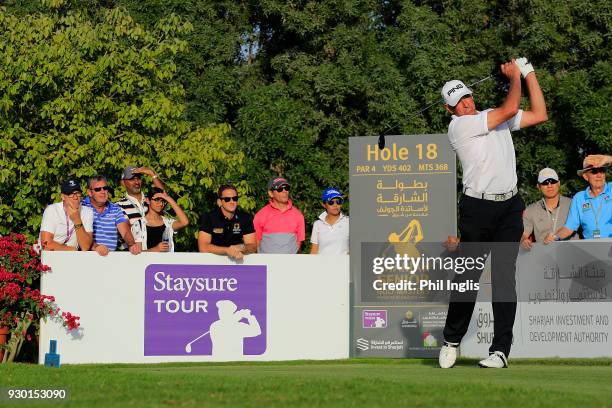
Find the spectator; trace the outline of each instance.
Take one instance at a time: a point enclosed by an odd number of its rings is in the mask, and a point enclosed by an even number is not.
[[[322,192],[322,204],[325,211],[319,215],[319,219],[314,223],[311,238],[311,254],[327,254],[344,255],[349,253],[349,217],[342,213],[343,198],[341,193],[336,189],[332,188],[328,188]]]
[[[142,230],[143,226],[141,221],[144,217],[148,210],[147,203],[144,195],[142,191],[142,175],[145,174],[151,177],[154,186],[163,190],[165,186],[156,173],[148,167],[127,166],[122,173],[121,185],[125,188],[126,192],[125,197],[115,203],[121,208],[128,219],[132,230],[133,235]],[[120,246],[121,249],[127,249],[123,241]]]
[[[612,237],[612,183],[606,183],[606,169],[612,162],[612,157],[603,155],[588,155],[583,162],[583,169],[578,171],[578,175],[583,177],[590,185],[584,190],[578,193],[573,197],[566,223],[554,233],[549,233],[544,242],[547,244],[553,241],[565,240],[581,226],[584,239],[594,239]]]
[[[88,196],[83,201],[83,205],[92,209],[94,214],[93,229],[93,238],[94,242],[92,248],[100,255],[105,256],[111,251],[115,251],[117,247],[118,231],[127,244],[130,252],[135,255],[141,253],[141,246],[135,242],[134,238],[130,229],[129,224],[120,207],[114,204],[109,201],[107,179],[103,176],[95,176],[89,179],[88,186]]]
[[[305,237],[305,229],[304,218],[302,214],[293,204],[289,197],[290,185],[287,180],[281,177],[276,177],[271,180],[268,185],[268,194],[271,201],[257,213],[254,218],[254,224],[258,246],[258,253],[294,254],[298,252]]]
[[[44,250],[67,251],[74,251],[79,250],[88,251],[92,245],[93,239],[93,221],[94,215],[92,209],[81,205],[82,192],[79,182],[73,179],[69,179],[61,183],[60,187],[61,195],[61,202],[52,204],[47,207],[43,214],[39,240]]]
[[[183,210],[176,202],[160,188],[154,187],[146,194],[146,203],[148,207],[148,211],[145,217],[136,225],[142,225],[142,229],[136,229],[134,236],[137,242],[141,244],[143,250],[150,252],[174,252],[174,245],[173,238],[174,232],[184,228],[189,224],[189,220]],[[169,203],[179,220],[164,216],[165,205]]]
[[[554,233],[558,227],[565,223],[570,207],[571,199],[560,194],[560,181],[556,172],[552,169],[548,168],[544,168],[539,172],[537,188],[541,191],[543,198],[529,205],[523,213],[524,232],[521,238],[521,246],[525,249],[530,250],[534,241],[539,242],[543,242],[549,233]],[[576,233],[572,237],[577,238]]]
[[[256,236],[252,217],[244,212],[237,211],[238,201],[238,193],[234,186],[227,184],[218,188],[217,203],[218,208],[202,216],[200,222],[200,231],[198,237],[198,243],[199,251],[205,253],[212,253],[220,255],[226,255],[237,260],[242,259],[244,255],[257,252]]]

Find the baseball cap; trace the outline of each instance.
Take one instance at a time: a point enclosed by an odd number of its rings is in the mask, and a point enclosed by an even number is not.
[[[67,179],[60,184],[60,189],[61,193],[67,195],[71,194],[76,191],[82,192],[81,191],[80,183],[77,180],[73,179]]]
[[[281,177],[277,177],[272,179],[271,179],[269,183],[268,184],[268,190],[273,190],[283,185],[290,185],[290,184],[285,178]]]
[[[137,169],[137,167],[135,166],[127,166],[123,171],[122,176],[122,180],[128,180],[140,175],[140,173],[136,173],[133,171]]]
[[[323,191],[321,199],[322,198],[323,203],[324,202],[328,201],[334,198],[338,198],[338,197],[342,198],[342,195],[340,191],[334,188],[328,188]]]
[[[555,170],[554,170],[550,168],[544,168],[539,172],[537,181],[539,182],[537,183],[541,183],[548,179],[552,179],[558,181],[559,181],[559,178]]]
[[[462,81],[458,80],[453,80],[446,82],[442,89],[441,93],[444,99],[445,103],[452,107],[456,106],[459,101],[463,96],[472,94],[472,92]]]

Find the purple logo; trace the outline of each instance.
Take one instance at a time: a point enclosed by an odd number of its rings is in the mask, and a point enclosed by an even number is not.
[[[266,349],[266,327],[267,323],[266,292],[267,283],[265,266],[226,265],[190,265],[152,264],[145,269],[145,301],[144,356],[191,355],[211,355],[227,359],[238,359],[244,355],[262,355]]]
[[[387,328],[387,310],[363,310],[362,315],[362,328]]]

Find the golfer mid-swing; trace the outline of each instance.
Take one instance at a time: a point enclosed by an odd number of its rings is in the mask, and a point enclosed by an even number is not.
[[[481,367],[501,368],[506,367],[512,341],[512,333],[516,310],[515,267],[519,241],[523,232],[522,213],[525,207],[517,188],[516,161],[511,132],[547,121],[546,104],[532,65],[524,57],[501,65],[501,72],[510,82],[508,94],[500,107],[477,112],[471,90],[459,80],[448,81],[442,89],[446,109],[453,115],[448,130],[448,136],[453,150],[457,153],[463,169],[463,192],[459,204],[459,229],[461,242],[505,242],[518,243],[512,249],[491,254],[492,269],[494,336],[489,350],[490,356],[479,363]],[[476,292],[467,297],[452,292],[444,332],[444,343],[439,356],[440,368],[450,368],[455,364],[458,346],[466,332],[474,309]],[[519,107],[521,96],[521,73],[524,78],[529,94],[530,110],[522,111]],[[504,290],[504,301],[495,301],[495,290]]]

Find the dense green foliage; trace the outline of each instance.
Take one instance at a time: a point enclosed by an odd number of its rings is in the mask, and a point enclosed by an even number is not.
[[[527,202],[537,197],[534,180],[539,169],[547,165],[556,169],[564,180],[563,192],[571,194],[585,185],[574,174],[586,152],[612,153],[611,115],[612,75],[610,36],[612,29],[612,4],[605,0],[568,0],[560,3],[543,0],[460,0],[456,1],[410,0],[233,1],[175,0],[57,0],[66,8],[79,9],[93,20],[120,5],[146,30],[154,30],[173,12],[194,29],[175,33],[185,40],[186,49],[172,56],[172,83],[181,82],[184,94],[172,94],[169,83],[155,84],[171,99],[184,102],[186,120],[202,128],[214,123],[231,125],[231,139],[246,157],[243,180],[255,194],[257,208],[266,202],[265,183],[270,176],[282,174],[295,184],[291,194],[310,225],[321,209],[317,198],[324,187],[332,185],[348,190],[348,137],[381,134],[444,133],[449,119],[441,105],[411,119],[411,113],[440,98],[439,90],[445,81],[456,76],[470,83],[494,73],[496,77],[475,87],[477,107],[486,108],[500,103],[504,96],[504,81],[499,74],[499,64],[512,57],[527,56],[533,62],[546,97],[550,120],[546,124],[514,134],[521,191]],[[23,0],[6,1],[7,12],[20,15],[47,10]],[[39,203],[51,190],[31,183]],[[148,155],[146,143],[138,142],[145,158],[162,156]],[[198,211],[203,211],[211,203],[196,201]],[[52,146],[51,156],[65,143],[43,144]],[[41,212],[32,205],[25,209],[31,215]],[[7,176],[17,182],[17,172]],[[2,188],[14,189],[3,181]],[[38,222],[33,217],[29,228]],[[118,76],[107,81],[124,79]]]
[[[196,208],[211,200],[211,191],[226,178],[243,171],[243,157],[229,137],[229,125],[194,126],[184,118],[184,88],[176,78],[175,56],[186,49],[187,43],[181,36],[191,30],[191,24],[172,16],[158,21],[154,27],[146,28],[135,22],[122,8],[106,9],[94,20],[80,12],[52,9],[44,14],[32,14],[21,18],[0,12],[0,56],[2,63],[0,70],[0,152],[2,156],[0,217],[3,221],[0,233],[16,230],[36,235],[45,203],[59,199],[59,181],[72,175],[83,180],[95,174],[107,175],[111,185],[117,186],[121,170],[128,164],[149,165],[155,169],[192,220],[191,232],[178,239],[185,247],[193,244],[197,223]],[[242,183],[243,189],[248,191],[247,183]],[[122,194],[115,191],[115,199]]]
[[[13,406],[61,406],[66,403],[73,407],[143,406],[152,407],[356,407],[434,407],[447,406],[451,400],[453,405],[471,407],[581,407],[585,406],[608,407],[612,398],[612,361],[608,359],[578,359],[512,360],[508,370],[483,370],[478,368],[477,361],[460,359],[453,370],[439,370],[436,360],[375,358],[327,361],[133,364],[99,365],[68,365],[53,369],[38,365],[12,364],[0,365],[3,386],[7,389],[61,389],[68,390],[68,400],[64,402],[22,402]]]

